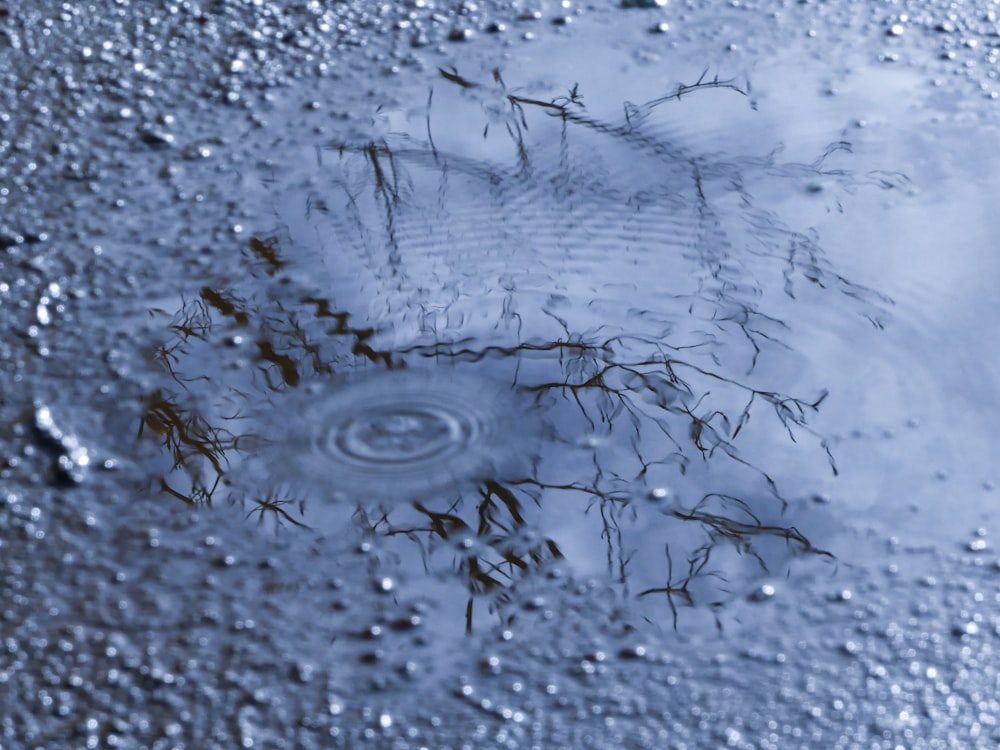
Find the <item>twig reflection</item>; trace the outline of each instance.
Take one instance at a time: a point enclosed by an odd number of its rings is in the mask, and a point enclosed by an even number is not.
[[[513,168],[445,151],[433,139],[428,97],[427,139],[329,144],[344,168],[321,195],[308,197],[307,216],[341,213],[390,298],[394,290],[411,289],[408,313],[420,307],[426,282],[407,280],[409,264],[430,263],[418,254],[412,259],[400,224],[413,211],[419,188],[410,170],[438,171],[443,185],[453,170],[485,186],[502,210],[523,190],[536,163],[526,129],[534,111],[561,119],[558,172],[539,181],[565,191],[566,200],[580,192],[627,206],[631,216],[647,208],[669,215],[676,206],[690,219],[689,238],[674,243],[696,271],[688,291],[663,296],[685,309],[687,319],[638,310],[642,328],[579,327],[554,306],[543,311],[562,334],[524,339],[521,332],[535,330],[515,308],[515,281],[497,283],[505,295],[497,317],[515,324],[516,340],[490,340],[456,325],[441,331],[421,323],[420,334],[400,343],[360,313],[338,304],[320,283],[297,281],[290,275],[302,266],[293,239],[282,228],[252,237],[242,249],[240,269],[201,289],[172,316],[152,356],[168,376],[149,396],[138,434],[155,436],[172,466],[153,480],[161,491],[188,504],[239,503],[260,523],[307,528],[311,525],[306,500],[280,485],[287,477],[274,476],[273,486],[247,487],[233,480],[233,467],[253,462],[268,441],[267,425],[244,420],[242,407],[304,389],[304,384],[362,370],[396,370],[428,362],[437,367],[473,367],[497,362],[515,364],[514,385],[544,404],[569,404],[574,416],[629,448],[630,458],[612,463],[594,449],[589,477],[581,469],[568,481],[552,479],[540,465],[524,476],[478,478],[477,489],[457,488],[453,499],[399,493],[404,512],[376,507],[360,498],[354,521],[365,535],[406,540],[417,547],[427,569],[442,549],[451,551],[453,572],[467,591],[466,628],[471,629],[478,600],[506,619],[519,584],[566,559],[564,548],[538,527],[536,508],[555,503],[597,513],[607,573],[627,595],[636,564],[627,533],[639,492],[648,476],[666,465],[683,476],[694,464],[747,473],[763,484],[783,511],[789,503],[771,469],[746,456],[738,441],[751,424],[770,419],[793,444],[804,435],[820,447],[834,475],[838,471],[828,443],[809,423],[828,393],[799,397],[760,384],[757,369],[762,356],[782,344],[788,326],[758,306],[762,286],[743,263],[749,255],[774,261],[790,299],[801,281],[841,293],[878,326],[886,298],[834,272],[814,237],[788,228],[754,202],[743,176],[750,168],[779,177],[805,173],[832,178],[848,189],[865,182],[893,188],[901,179],[885,172],[862,178],[824,166],[831,155],[848,147],[838,142],[812,165],[779,164],[775,152],[759,160],[722,160],[695,155],[646,127],[656,109],[707,88],[747,93],[732,81],[705,78],[643,105],[626,105],[622,122],[605,122],[588,114],[578,88],[549,102],[509,90],[498,71],[486,86],[442,69],[443,80],[465,91],[499,93],[501,105],[491,111],[515,146]],[[669,503],[660,515],[699,531],[686,552],[686,570],[675,569],[671,542],[664,545],[665,571],[643,571],[663,583],[639,590],[638,598],[664,597],[676,628],[679,606],[722,606],[719,599],[698,600],[692,582],[723,575],[710,562],[724,544],[768,567],[759,542],[783,539],[791,555],[831,556],[793,526],[765,521],[752,502],[721,487],[709,487],[695,504]],[[657,189],[624,194],[601,193],[588,175],[578,176],[567,153],[579,132],[599,135],[660,163],[670,172]],[[731,242],[713,196],[721,190],[737,198],[746,243]],[[239,337],[252,343],[241,351],[225,347]],[[546,364],[521,377],[521,365]],[[294,416],[308,429],[308,413]]]

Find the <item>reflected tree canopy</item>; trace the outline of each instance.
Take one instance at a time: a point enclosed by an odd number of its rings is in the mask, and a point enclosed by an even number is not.
[[[834,142],[813,164],[781,163],[779,151],[747,158],[700,147],[682,125],[687,96],[745,96],[734,82],[705,79],[608,119],[590,113],[579,90],[548,100],[509,89],[498,72],[483,83],[443,70],[419,127],[365,138],[317,147],[313,174],[272,187],[276,215],[240,249],[239,258],[172,311],[157,310],[169,323],[153,355],[166,374],[149,397],[139,433],[161,446],[153,482],[165,495],[188,504],[232,503],[250,518],[303,534],[308,527],[329,533],[345,523],[399,557],[413,556],[428,574],[461,582],[469,628],[477,600],[509,620],[519,582],[567,566],[589,572],[596,559],[626,597],[660,601],[666,621],[676,623],[679,606],[718,606],[746,589],[746,579],[803,555],[827,556],[785,516],[797,495],[782,484],[786,466],[798,463],[837,472],[833,454],[809,421],[827,396],[820,382],[803,395],[785,391],[795,356],[786,338],[798,298],[816,295],[881,327],[888,300],[836,272],[811,230],[790,227],[754,193],[756,187],[795,189],[811,179],[833,184],[830,210],[841,210],[840,197],[862,187],[892,188],[903,178],[883,173],[859,175],[831,165],[849,146]],[[416,482],[373,471],[368,483],[339,481],[337,464],[299,458],[324,440],[316,409],[330,395],[382,372],[465,373],[510,390],[524,410],[485,439],[442,416],[438,430],[489,441],[491,455],[519,454],[517,461],[482,461],[446,482]],[[425,417],[411,409],[357,429],[386,443]],[[455,393],[455,410],[484,398],[473,386]]]

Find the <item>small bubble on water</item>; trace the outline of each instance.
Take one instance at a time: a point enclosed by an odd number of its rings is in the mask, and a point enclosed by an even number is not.
[[[979,633],[979,627],[977,623],[973,621],[962,623],[960,623],[954,626],[952,630],[953,635],[957,637],[972,636]]]
[[[767,583],[761,585],[748,597],[753,601],[765,601],[773,598],[776,593],[776,589],[774,585]]]
[[[419,627],[422,623],[422,619],[420,615],[416,614],[411,614],[411,615],[394,620],[390,626],[395,630],[400,631],[411,630]]]
[[[545,598],[541,595],[530,598],[524,605],[525,609],[530,610],[541,610],[545,605]]]
[[[623,647],[618,653],[619,657],[623,659],[636,659],[640,660],[646,658],[648,654],[647,648],[641,645]]]
[[[306,662],[295,662],[290,669],[290,675],[293,680],[301,684],[309,683],[312,679],[315,669],[313,664]]]
[[[502,671],[501,662],[500,658],[494,655],[491,655],[482,661],[481,666],[482,669],[494,675],[499,675]]]

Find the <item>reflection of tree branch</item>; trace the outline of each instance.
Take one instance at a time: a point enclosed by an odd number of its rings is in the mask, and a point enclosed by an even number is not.
[[[665,554],[667,561],[667,573],[665,586],[649,588],[639,593],[638,597],[644,597],[653,594],[664,594],[672,613],[673,626],[676,631],[678,622],[678,609],[673,597],[679,596],[687,607],[693,607],[695,603],[688,587],[694,576],[693,564],[687,576],[679,583],[675,581],[673,573],[673,564],[669,545],[665,545]]]
[[[606,541],[607,555],[607,566],[609,574],[615,577],[615,581],[623,585],[626,595],[628,591],[626,570],[627,564],[627,556],[624,549],[624,541],[621,527],[616,515],[621,504],[613,502],[608,498],[602,498],[599,507],[602,523],[602,537]],[[617,559],[614,553],[616,549],[618,553]]]
[[[739,452],[737,442],[753,415],[773,413],[793,443],[803,431],[817,439],[837,474],[829,445],[808,423],[827,393],[810,400],[755,385],[750,377],[763,353],[783,344],[786,323],[758,309],[753,297],[764,287],[742,264],[741,252],[772,259],[791,298],[802,279],[817,287],[832,288],[872,309],[889,300],[833,271],[813,236],[783,227],[776,216],[755,206],[746,186],[749,167],[768,175],[826,176],[849,185],[854,176],[825,163],[847,144],[837,142],[813,165],[777,165],[776,151],[760,159],[721,161],[695,154],[645,127],[656,108],[705,88],[749,92],[733,82],[705,77],[642,105],[626,104],[622,121],[606,122],[589,115],[576,88],[551,102],[509,91],[497,70],[487,87],[442,69],[442,78],[466,90],[489,89],[498,95],[504,126],[516,145],[516,162],[502,167],[460,155],[443,155],[432,140],[429,96],[427,146],[408,139],[333,146],[341,152],[342,181],[348,202],[346,221],[355,223],[369,253],[388,251],[391,274],[400,273],[400,232],[415,191],[407,171],[410,164],[466,174],[497,192],[525,185],[532,155],[526,136],[532,111],[561,119],[559,163],[543,184],[564,183],[603,199],[609,196],[575,177],[570,139],[586,131],[629,144],[639,156],[670,167],[678,182],[656,187],[651,199],[638,191],[626,192],[624,204],[637,211],[655,199],[658,211],[678,207],[690,213],[692,236],[683,260],[695,265],[690,291],[671,296],[696,324],[688,340],[673,335],[677,327],[664,315],[656,335],[625,335],[607,325],[580,332],[553,310],[542,310],[563,328],[558,340],[535,339],[508,347],[457,334],[455,339],[387,348],[376,328],[360,324],[315,286],[293,287],[284,275],[295,255],[281,246],[291,237],[280,231],[251,238],[241,256],[245,267],[231,282],[203,285],[194,301],[185,301],[168,328],[172,339],[157,346],[154,357],[188,393],[154,392],[138,429],[156,434],[177,475],[160,477],[162,491],[189,504],[210,503],[236,454],[252,458],[254,442],[211,423],[190,393],[196,381],[211,382],[213,399],[235,402],[301,389],[309,374],[321,377],[367,367],[396,370],[421,359],[457,364],[544,357],[552,367],[540,381],[518,384],[541,404],[562,399],[595,429],[613,430],[638,463],[635,477],[605,463],[595,449],[592,475],[561,484],[544,482],[538,477],[483,477],[476,494],[470,492],[443,508],[419,499],[407,523],[394,511],[371,517],[360,504],[354,518],[365,535],[413,540],[429,570],[432,553],[453,548],[452,566],[467,588],[466,626],[471,629],[474,601],[484,598],[497,609],[510,601],[516,584],[563,555],[553,540],[530,535],[531,503],[562,493],[578,494],[599,513],[609,572],[627,591],[630,560],[624,524],[638,483],[653,466],[674,466],[680,474],[697,461],[729,460],[752,471],[785,504],[771,475]],[[719,574],[709,568],[713,551],[726,542],[765,564],[754,543],[759,538],[783,538],[796,552],[828,556],[795,528],[763,523],[747,501],[733,495],[710,491],[692,508],[667,508],[663,515],[702,531],[689,548],[686,573],[676,572],[667,546],[664,585],[645,589],[638,596],[664,595],[677,625],[678,606],[694,606],[691,580]],[[217,382],[218,369],[193,357],[211,345],[216,326],[249,331],[253,384]],[[254,504],[246,515],[306,528],[293,514],[297,496],[255,488],[247,496]],[[738,218],[751,237],[747,247],[734,248],[713,193],[720,187],[740,201]],[[385,230],[386,245],[370,246],[367,222],[373,214]],[[750,360],[746,374],[730,374],[727,346]],[[500,320],[522,322],[509,294],[504,300]],[[307,212],[330,211],[324,197],[309,196]],[[362,184],[349,183],[349,167],[362,162]],[[886,188],[896,184],[891,176],[872,176]],[[451,547],[466,534],[474,542]],[[247,269],[254,282],[243,285]]]
[[[175,316],[168,328],[180,336],[181,341],[186,341],[190,338],[205,339],[212,325],[209,308],[201,298],[194,302],[182,301],[182,307]]]
[[[497,69],[492,76],[509,106],[511,115],[507,120],[507,129],[516,143],[521,165],[527,164],[527,149],[523,131],[527,129],[526,108],[538,109],[563,121],[609,137],[622,140],[658,158],[664,158],[675,164],[686,163],[692,169],[698,207],[705,217],[719,223],[702,186],[706,175],[730,172],[732,186],[745,203],[744,213],[758,238],[782,236],[787,240],[786,292],[793,297],[793,276],[798,274],[821,287],[831,283],[846,295],[891,304],[889,299],[834,272],[822,257],[819,247],[804,234],[785,229],[772,212],[754,208],[752,198],[742,186],[736,169],[708,162],[702,157],[688,153],[677,145],[643,132],[642,125],[657,108],[696,92],[723,89],[749,97],[750,83],[740,86],[731,79],[709,78],[707,69],[693,84],[679,84],[672,92],[641,104],[625,103],[623,123],[610,123],[587,114],[577,87],[573,87],[569,95],[548,101],[519,95],[508,90]],[[833,154],[850,151],[850,143],[840,140],[827,147],[822,155],[811,164],[774,164],[775,151],[756,165],[782,176],[798,173],[834,179],[853,188],[856,177],[850,171],[826,168],[825,164]],[[906,177],[898,173],[876,171],[869,174],[867,182],[883,189],[891,189],[907,183]],[[465,78],[454,71],[438,70],[444,79],[466,89],[484,90],[483,85]],[[749,252],[778,257],[777,248],[784,247],[785,243],[761,243],[761,248],[746,247]],[[698,248],[707,261],[715,252],[710,241]],[[755,347],[754,362],[759,351],[752,335],[761,333],[744,327],[743,332]],[[881,325],[878,319],[864,313],[877,326]],[[711,276],[719,278],[717,267]]]
[[[140,422],[138,436],[141,437],[147,428],[161,436],[164,448],[174,458],[174,469],[186,467],[192,454],[200,456],[209,461],[219,477],[225,473],[223,466],[226,452],[234,447],[235,436],[226,430],[213,426],[202,415],[186,412],[167,395],[158,391],[150,400]]]
[[[256,513],[258,517],[258,523],[263,523],[266,512],[270,513],[279,527],[284,521],[301,528],[308,529],[312,527],[292,517],[285,507],[297,503],[293,498],[281,498],[273,494],[266,497],[253,498],[254,507],[247,514],[247,519]]]
[[[427,520],[426,525],[394,524],[384,515],[378,524],[367,523],[369,533],[409,538],[419,545],[427,567],[427,557],[435,539],[453,541],[456,534],[474,533],[475,542],[461,543],[456,551],[455,572],[463,578],[469,593],[466,613],[467,628],[471,630],[475,599],[485,598],[494,606],[508,601],[510,589],[520,580],[563,556],[555,542],[543,537],[536,539],[524,536],[529,527],[523,513],[522,502],[512,489],[496,481],[488,480],[482,484],[474,511],[475,520],[467,520],[460,515],[463,500],[457,500],[446,511],[436,511],[420,500],[411,506]],[[364,519],[368,515],[359,508]]]
[[[694,521],[722,537],[734,541],[741,541],[745,543],[747,539],[757,536],[771,536],[783,538],[787,541],[798,544],[802,552],[833,558],[830,552],[816,547],[800,532],[794,527],[786,527],[762,524],[759,520],[753,523],[741,522],[725,516],[693,510],[689,511],[676,510],[671,512],[674,517],[684,521]]]
[[[280,249],[281,240],[276,234],[268,237],[251,237],[247,244],[247,248],[243,252],[244,259],[248,261],[248,265],[258,261],[263,264],[266,276],[273,276],[287,267],[288,262],[283,256]]]

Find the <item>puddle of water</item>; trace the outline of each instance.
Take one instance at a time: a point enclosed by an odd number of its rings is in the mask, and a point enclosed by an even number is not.
[[[212,9],[201,19],[185,7],[145,35],[120,27],[84,34],[110,43],[81,62],[75,42],[59,77],[40,76],[6,105],[16,132],[4,151],[0,316],[15,334],[0,341],[0,413],[15,429],[0,437],[0,584],[5,655],[0,692],[14,708],[0,719],[0,743],[50,745],[71,736],[90,744],[496,746],[996,746],[998,596],[992,506],[997,359],[988,344],[996,315],[991,114],[958,80],[992,85],[989,9],[926,4],[906,18],[829,3],[770,8],[619,10],[613,24],[526,22],[543,44],[431,47],[385,56],[389,11],[359,64],[316,30],[358,23],[348,2],[323,12],[221,2],[212,8],[259,21],[258,31],[226,45]],[[429,71],[373,118],[328,112],[356,79],[377,86],[386,59]],[[154,502],[107,465],[106,446],[132,458],[135,380],[147,391],[141,469],[167,485]],[[60,21],[12,7],[0,34],[28,40],[36,60],[80,18],[68,2]],[[250,118],[191,107],[192,96],[239,101],[259,74],[288,88]],[[754,83],[750,98],[716,88],[649,108],[634,105],[698,78],[704,67]],[[577,83],[586,108],[576,121],[525,100],[519,117],[506,93],[547,103]],[[225,71],[184,77],[183,90],[147,75],[160,39],[171,68]],[[481,29],[481,10],[409,21],[443,43],[449,23]],[[63,192],[80,197],[65,218],[24,219],[24,205],[52,207]],[[151,339],[162,371],[149,376],[131,354]],[[27,100],[39,103],[35,134],[20,127]],[[438,64],[480,85],[468,90],[434,73]],[[308,77],[336,57],[340,83]],[[78,110],[67,137],[51,113]],[[138,307],[159,307],[145,326],[127,318]],[[212,53],[188,56],[186,44],[206,37]],[[57,164],[79,185],[44,179]],[[844,136],[854,145],[813,164]],[[668,34],[647,33],[662,18],[672,22]],[[790,280],[786,248],[800,248]],[[95,134],[91,112],[112,122]],[[499,60],[506,91],[491,76]]]
[[[646,103],[618,106],[604,119],[583,106],[580,89],[550,96],[514,86],[496,74],[478,82],[446,70],[428,81],[434,92],[425,109],[387,113],[371,140],[327,141],[304,159],[277,167],[284,179],[262,186],[275,202],[275,224],[258,228],[243,250],[241,273],[224,271],[176,314],[158,356],[174,377],[151,400],[146,423],[168,449],[162,481],[169,493],[196,504],[229,498],[270,519],[329,530],[355,517],[388,553],[440,573],[458,572],[456,594],[482,596],[499,608],[515,584],[557,565],[617,582],[622,596],[653,602],[651,620],[674,621],[676,604],[718,607],[765,575],[783,576],[800,556],[824,558],[830,517],[796,488],[802,477],[837,473],[827,440],[810,426],[826,397],[823,381],[797,377],[803,354],[787,344],[800,296],[866,326],[884,314],[888,299],[840,274],[809,227],[786,222],[769,192],[801,192],[821,180],[831,196],[898,185],[901,178],[858,176],[830,165],[842,148],[821,146],[811,162],[791,162],[769,145],[734,143],[733,153],[719,146],[737,111],[754,118],[740,84],[712,79]],[[709,98],[692,128],[684,123],[685,106]],[[497,389],[499,381],[520,392],[523,404]],[[706,134],[702,118],[727,124]],[[384,446],[403,446],[391,461]]]
[[[0,475],[13,486],[0,509],[5,647],[14,666],[0,669],[0,699],[16,707],[0,724],[3,740],[62,738],[86,710],[88,736],[157,738],[160,700],[192,722],[162,727],[163,742],[352,743],[608,746],[778,746],[993,743],[997,597],[988,487],[995,464],[996,355],[985,346],[994,316],[991,129],[956,114],[974,109],[949,87],[924,97],[925,68],[873,64],[879,50],[927,54],[918,36],[955,9],[931,8],[907,19],[854,15],[842,3],[800,4],[762,22],[751,2],[705,19],[679,13],[669,34],[649,35],[647,22],[616,31],[582,22],[502,61],[502,79],[435,50],[414,100],[353,129],[317,115],[290,137],[276,106],[273,140],[250,127],[255,161],[236,154],[203,170],[199,148],[159,182],[144,180],[163,160],[135,154],[140,180],[100,186],[88,233],[118,214],[104,245],[147,266],[130,288],[150,291],[159,375],[140,376],[124,345],[89,352],[96,337],[146,339],[119,322],[123,301],[84,308],[49,253],[9,252],[18,280],[0,288],[0,308],[37,329],[0,345],[0,356],[45,399],[0,406],[40,450],[13,456]],[[103,458],[99,427],[77,414],[72,392],[131,439],[135,425],[124,395],[134,375],[146,389],[143,468],[166,493],[146,505],[111,474],[88,470],[75,488],[34,490]],[[751,98],[716,88],[646,108],[633,105],[699,76],[703,67],[750,70]],[[969,17],[943,48],[972,56],[967,33],[989,22]],[[32,664],[60,669],[54,725],[43,695],[51,676]],[[432,72],[437,61],[479,85],[467,89]],[[184,207],[144,216],[133,205],[165,206],[173,189]],[[176,267],[152,262],[172,242],[185,249]],[[133,711],[151,726],[127,731],[115,719]],[[109,289],[119,283],[109,270],[84,277]],[[153,149],[157,133],[125,126]],[[239,98],[238,76],[226,75],[222,88]],[[943,104],[938,118],[907,107]],[[586,110],[567,97],[578,79]],[[855,152],[826,148],[847,135]],[[240,167],[230,182],[206,175]]]

